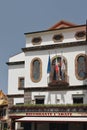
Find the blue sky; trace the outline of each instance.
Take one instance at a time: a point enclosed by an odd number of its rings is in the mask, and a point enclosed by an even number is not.
[[[50,27],[56,23],[61,20],[65,20],[78,24],[84,24],[86,23],[87,15],[87,0],[0,0],[0,46],[1,44],[0,51],[0,89],[3,90],[7,95],[8,81],[8,67],[6,64],[7,61],[8,63],[9,57],[10,57],[20,52],[21,52],[21,48],[25,47],[25,40],[24,33],[29,32],[39,31],[48,29]]]

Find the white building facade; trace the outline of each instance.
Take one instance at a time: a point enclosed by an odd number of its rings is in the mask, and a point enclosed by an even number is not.
[[[87,130],[87,52],[86,29],[86,25],[76,25],[66,21],[61,21],[56,24],[47,30],[29,33],[24,33],[26,41],[25,48],[22,48],[22,52],[16,55],[9,58],[8,67],[8,88],[9,110],[9,116],[11,120],[11,130],[21,129],[26,130],[24,129],[31,130],[54,130],[52,129],[59,130],[61,129],[66,130]]]

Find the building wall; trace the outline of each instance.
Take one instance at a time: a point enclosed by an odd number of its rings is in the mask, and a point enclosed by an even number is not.
[[[18,89],[18,78],[20,77],[24,77],[25,79],[24,88],[33,88],[38,87],[42,88],[44,87],[48,87],[47,74],[47,68],[49,53],[50,51],[50,55],[51,61],[56,55],[59,56],[63,55],[64,57],[67,61],[67,74],[69,77],[69,85],[72,86],[83,85],[87,84],[87,79],[85,80],[78,80],[75,75],[75,59],[78,54],[87,54],[87,46],[85,45],[83,46],[77,46],[61,48],[46,50],[35,51],[23,52],[9,58],[9,62],[15,62],[22,61],[26,62],[22,65],[10,65],[8,69],[8,95],[17,94],[24,94],[24,91]],[[59,44],[80,41],[84,41],[85,39],[76,40],[75,37],[75,33],[81,30],[81,29],[84,30],[86,29],[83,27],[82,27],[75,29],[61,30],[50,31],[43,33],[44,32],[39,33],[31,34],[25,36],[26,38],[26,43],[25,47],[29,47],[42,46],[46,45]],[[31,74],[30,76],[31,70],[31,63],[34,58],[40,58],[42,63],[42,77],[40,81],[36,83],[31,80]],[[70,99],[71,99],[71,95],[73,94],[73,91],[69,93],[70,92],[66,92],[62,91],[61,94],[57,94],[58,97],[62,99],[61,100],[60,99],[60,103],[72,103],[72,100],[69,100],[68,101],[68,96],[70,96]],[[58,34],[56,33],[61,34],[61,32],[64,38],[62,42],[54,42],[53,39],[54,34]],[[42,40],[42,41],[40,45],[33,45],[31,42],[33,37],[39,37],[37,36],[41,36]],[[44,93],[47,94],[46,96],[47,100],[45,100],[45,103],[54,103],[57,101],[53,100],[54,101],[48,101],[47,102],[48,98],[47,99],[48,92]],[[53,94],[57,92],[50,92],[49,93],[51,99],[53,98],[55,99],[55,94]],[[19,98],[18,101],[15,97],[14,102],[14,103],[19,102],[23,102],[23,98]],[[82,93],[83,91],[81,90],[80,92]],[[64,98],[66,99],[63,100],[63,99]],[[37,94],[39,94],[38,92]],[[63,98],[62,97],[63,94]],[[60,91],[58,92],[59,93]],[[32,97],[33,99],[33,96]]]
[[[25,79],[25,88],[32,87],[43,87],[47,86],[47,68],[49,52],[47,51],[37,51],[36,50],[35,55],[34,57],[33,52],[26,52],[25,61],[25,74],[26,72]],[[66,58],[67,62],[67,73],[69,77],[69,84],[72,85],[82,85],[85,83],[83,82],[85,81],[76,79],[75,72],[75,59],[78,54],[86,54],[86,52],[87,46],[81,46],[77,47],[60,49],[50,50],[50,54],[51,60],[55,55],[56,57],[56,54],[60,56],[61,56],[61,52],[63,52],[63,56]],[[30,72],[31,68],[30,64],[33,59],[34,58],[40,58],[42,62],[42,77],[40,81],[41,82],[36,83],[32,82],[30,75]]]
[[[24,93],[23,90],[20,90],[19,92],[18,87],[18,78],[21,77],[25,77],[24,65],[11,65],[13,66],[9,66],[8,74],[9,72],[8,81],[8,94],[12,94],[10,95],[15,94],[23,94]]]
[[[83,41],[83,39],[77,40],[75,37],[75,33],[82,30],[83,31],[85,31],[85,27],[81,27],[79,28],[74,28],[62,30],[61,28],[61,30],[57,30],[45,32],[43,33],[44,32],[40,33],[42,32],[38,33],[30,34],[25,36],[26,40],[26,47],[33,47],[33,46],[32,42],[31,42],[34,37],[41,37],[42,39],[42,41],[40,45],[48,45],[54,44],[54,41],[52,39],[55,34],[61,34],[65,37],[64,38],[62,42],[57,42],[60,43],[67,43],[65,42],[69,43],[70,42]],[[39,46],[39,45],[35,45],[38,46]]]
[[[27,52],[25,55],[25,65],[15,65],[9,66],[8,74],[9,72],[8,81],[8,94],[12,94],[23,93],[23,91],[19,91],[18,88],[18,78],[21,77],[25,77],[25,88],[32,87],[44,87],[48,86],[47,81],[47,68],[49,52],[47,51],[37,51],[36,50],[35,55],[34,57],[33,52]],[[86,54],[87,46],[81,46],[77,47],[60,49],[50,50],[50,54],[51,60],[56,54],[56,52],[58,56],[61,56],[61,52],[64,52],[62,53],[65,58],[66,58],[67,62],[67,73],[69,77],[69,84],[72,85],[82,85],[86,82],[82,80],[78,80],[75,75],[75,57],[79,54]],[[40,82],[35,83],[33,82],[32,81],[30,76],[30,72],[31,68],[30,64],[33,59],[34,58],[40,58],[42,62],[42,77],[40,81]]]
[[[31,92],[31,98],[34,103],[35,97],[39,98],[40,97],[44,97],[45,101],[44,104],[73,104],[73,95],[80,96],[84,97],[83,98],[84,105],[85,104],[87,104],[87,91],[85,90],[70,90],[72,91],[68,90],[70,91],[54,91],[40,92],[42,91],[35,92]]]

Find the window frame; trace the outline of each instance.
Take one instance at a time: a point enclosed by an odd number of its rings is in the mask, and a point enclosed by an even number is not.
[[[86,33],[83,29],[83,31],[79,31],[75,33],[75,36],[76,40],[82,39],[86,38]],[[85,34],[83,36],[79,36],[77,35],[81,33]]]
[[[52,38],[54,42],[62,42],[64,38],[63,34],[54,34],[53,38]],[[58,36],[58,35],[62,37],[60,38],[59,39],[59,40],[54,38],[57,36]]]
[[[84,94],[73,94],[72,96],[73,104],[84,104]],[[82,98],[83,102],[81,103],[74,103],[74,99],[73,101],[74,98],[78,99]]]
[[[36,57],[32,59],[30,66],[30,75],[32,82],[35,82],[36,83],[40,81],[42,77],[42,62],[40,58]],[[33,62],[36,60],[38,60],[40,64],[40,75],[38,79],[39,80],[36,80],[34,79],[32,71],[33,71]]]
[[[24,80],[25,81],[24,77],[18,77],[18,87],[19,89],[24,88],[24,84],[22,87],[21,84],[21,80]]]
[[[34,97],[35,104],[38,104],[36,100],[43,100],[43,103],[38,103],[41,104],[45,104],[45,95],[37,96],[39,95],[35,96]]]
[[[87,77],[87,65],[86,67],[87,61],[87,55],[85,54],[81,54],[83,53],[79,54],[78,54],[75,59],[75,75],[78,80],[85,80]],[[86,69],[85,67],[86,72],[86,76],[83,78],[79,76],[78,71],[78,59],[80,56],[85,57],[86,60],[85,65]]]
[[[39,36],[35,37],[33,37],[31,42],[32,42],[33,45],[37,45],[41,44],[42,40],[43,39]],[[38,39],[39,39],[39,42],[36,42],[33,40]]]

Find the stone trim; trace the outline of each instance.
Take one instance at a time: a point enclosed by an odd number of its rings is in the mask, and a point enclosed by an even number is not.
[[[77,70],[78,70],[77,65],[77,61],[78,57],[82,56],[86,58],[86,65],[87,63],[87,55],[85,54],[83,54],[81,53],[77,55],[75,59],[75,74],[77,79],[79,80],[83,80],[87,78],[87,74],[85,78],[82,78],[78,75]],[[86,67],[86,75],[87,73],[87,65]]]
[[[25,64],[25,61],[17,61],[15,62],[8,62],[5,64],[10,65],[18,65]]]
[[[62,42],[64,38],[65,37],[61,34],[55,34],[52,39],[54,39],[52,40],[56,43],[57,42]]]
[[[24,94],[8,94],[7,97],[10,98],[14,98],[12,97],[17,98],[24,97]]]
[[[77,40],[81,39],[85,39],[86,37],[86,32],[84,31],[78,31],[77,33],[76,31],[75,37]],[[79,36],[79,34],[80,34],[80,35]],[[82,35],[82,36],[81,37],[81,35]]]
[[[76,46],[80,46],[87,45],[87,42],[85,41],[80,41],[78,42],[72,42],[66,43],[54,44],[50,45],[38,46],[32,47],[22,48],[23,53],[24,52],[35,51],[47,50],[52,49],[63,48]]]
[[[33,91],[49,91],[47,90],[52,91],[56,91],[56,90],[60,91],[63,90],[61,91],[70,90],[87,90],[87,85],[79,85],[77,86],[62,86],[58,87],[60,86],[50,87],[35,87],[31,88],[33,87],[25,88],[24,87],[24,91],[28,91],[26,90]]]
[[[52,29],[51,31],[51,29],[39,31],[33,32],[29,32],[23,34],[25,35],[29,35],[34,34],[38,33],[36,34],[41,33],[52,32],[58,30],[66,30],[72,28],[70,29],[74,28],[85,27],[87,25],[83,24],[85,25],[81,25],[71,26],[66,28],[62,28]]]
[[[42,41],[41,37],[33,37],[32,42],[33,45],[40,45]],[[37,39],[39,40],[35,42],[34,40]]]
[[[40,81],[42,77],[42,62],[40,58],[36,57],[32,59],[30,66],[30,76],[32,81],[36,83]],[[32,74],[33,68],[33,63],[36,59],[37,60],[40,62],[40,76],[38,80],[36,80],[34,79]]]

